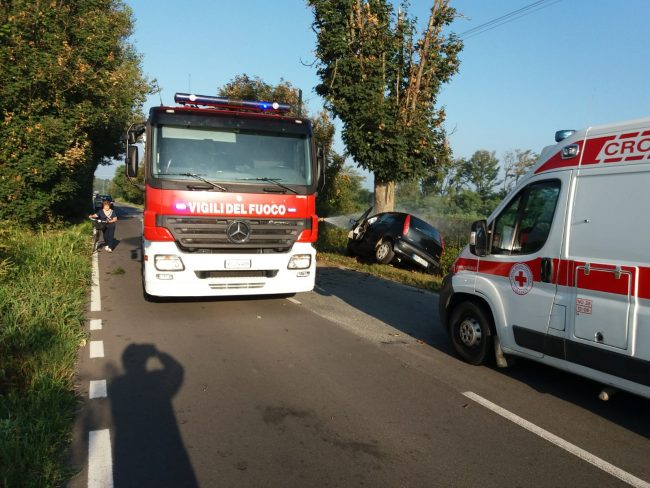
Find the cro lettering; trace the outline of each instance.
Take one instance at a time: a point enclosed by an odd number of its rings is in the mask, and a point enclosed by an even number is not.
[[[622,142],[618,141],[613,141],[606,144],[603,151],[606,156],[629,156],[637,154],[641,154],[650,152],[650,137],[646,137],[642,138],[639,138],[627,140]]]

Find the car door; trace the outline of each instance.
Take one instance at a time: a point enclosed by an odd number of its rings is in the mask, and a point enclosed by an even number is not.
[[[561,249],[570,171],[563,171],[552,177],[547,176],[534,178],[508,201],[490,223],[491,245],[489,254],[479,260],[476,284],[476,291],[486,297],[493,307],[502,307],[504,323],[498,325],[502,344],[538,357],[543,355],[544,338],[547,332],[557,286],[557,269]]]

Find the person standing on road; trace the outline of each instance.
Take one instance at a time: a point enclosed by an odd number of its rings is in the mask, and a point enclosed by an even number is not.
[[[114,237],[115,231],[115,226],[118,219],[115,212],[111,207],[109,200],[105,199],[102,202],[102,208],[94,214],[90,215],[91,218],[95,218],[106,222],[106,225],[103,231],[105,247],[106,251],[110,252],[114,249],[115,243]]]

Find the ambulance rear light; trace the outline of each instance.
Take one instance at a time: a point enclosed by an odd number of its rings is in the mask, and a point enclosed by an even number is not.
[[[285,103],[231,99],[226,97],[219,97],[181,93],[176,93],[174,99],[176,103],[184,105],[197,105],[221,108],[224,109],[244,109],[265,112],[271,112],[286,113],[290,111],[290,105]]]
[[[560,130],[555,132],[555,140],[556,142],[560,142],[574,134],[577,130]]]

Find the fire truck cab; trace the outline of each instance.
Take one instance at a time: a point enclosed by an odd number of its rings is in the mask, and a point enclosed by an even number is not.
[[[557,144],[544,149],[537,163],[486,220],[473,223],[469,244],[462,252],[445,278],[440,298],[440,317],[458,354],[472,364],[482,364],[494,350],[499,366],[506,366],[508,355],[532,359],[594,380],[613,387],[650,398],[650,223],[650,118],[574,131],[561,131],[556,134]]]
[[[287,115],[290,107],[284,104],[177,93],[174,100],[179,105],[152,107],[147,122],[129,128],[126,164],[127,176],[133,178],[138,174],[139,152],[144,144],[143,160],[145,196],[142,239],[142,274],[145,297],[181,297],[293,293],[313,290],[316,266],[314,243],[317,236],[315,197],[324,162],[316,153],[310,120]]]

